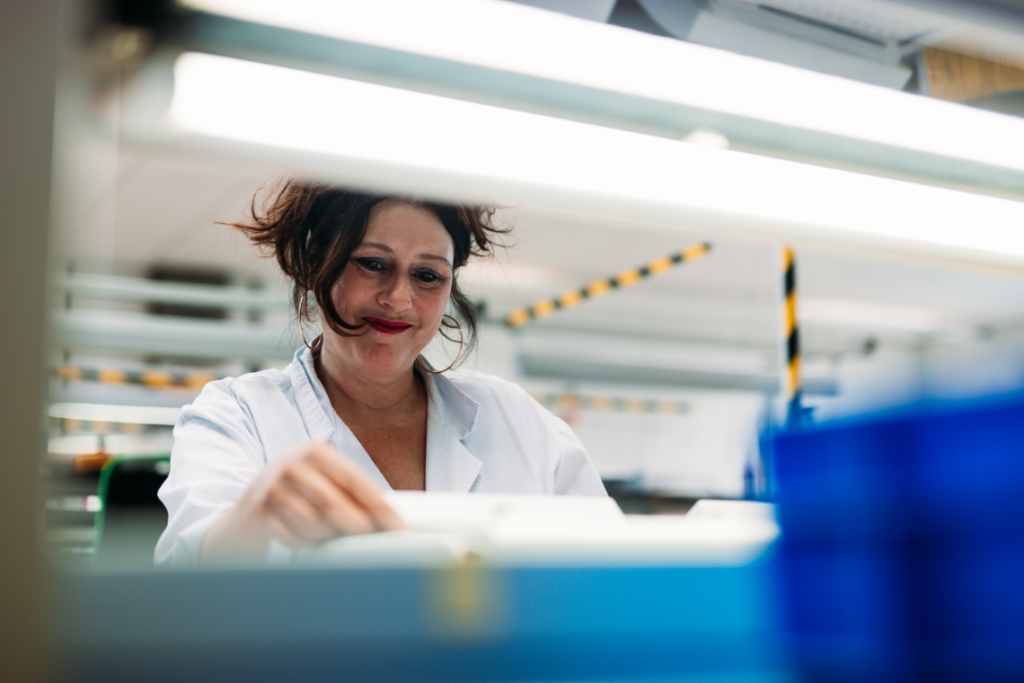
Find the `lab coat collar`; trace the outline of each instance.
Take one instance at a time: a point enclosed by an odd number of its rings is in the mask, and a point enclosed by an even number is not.
[[[460,389],[445,375],[428,372],[420,372],[423,379],[430,400],[440,406],[444,413],[444,419],[457,432],[459,439],[465,438],[473,428],[478,414],[479,404]],[[434,370],[433,366],[421,355],[417,360],[421,365],[429,370]]]
[[[475,482],[482,467],[482,462],[471,454],[462,442],[474,427],[480,405],[464,393],[445,375],[421,372],[428,397],[426,464],[426,487],[427,491],[469,492]],[[332,441],[351,459],[361,466],[381,490],[391,490],[390,485],[348,427],[337,416],[315,371],[312,352],[304,346],[296,352],[292,370],[293,385],[310,438],[314,441]],[[420,357],[419,361],[425,367],[433,369],[425,359]]]
[[[329,399],[315,371],[312,352],[308,347],[304,346],[295,352],[293,363],[290,366],[292,383],[301,415],[311,440],[315,442],[330,440],[335,431],[336,417],[330,407]]]

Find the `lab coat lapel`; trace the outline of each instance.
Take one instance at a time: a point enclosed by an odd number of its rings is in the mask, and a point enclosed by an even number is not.
[[[335,422],[332,409],[329,413],[325,404],[326,394],[314,370],[312,355],[308,348],[303,347],[296,354],[291,367],[291,378],[301,418],[311,441],[316,442],[330,440],[335,430]]]
[[[452,382],[443,376],[423,373],[428,396],[427,440],[426,457],[426,491],[470,492],[482,468],[482,462],[468,451],[463,441],[472,429],[476,416],[478,404],[460,391]]]
[[[468,451],[455,430],[442,422],[428,417],[426,473],[426,491],[461,492],[469,492],[476,480],[482,467],[482,463]]]
[[[380,491],[389,491],[393,489],[351,430],[341,419],[336,417],[338,427],[332,441],[345,456],[359,466],[367,474]]]

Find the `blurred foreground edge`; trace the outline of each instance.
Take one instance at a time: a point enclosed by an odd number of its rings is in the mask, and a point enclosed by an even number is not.
[[[789,667],[782,657],[766,561],[735,567],[541,567],[493,568],[474,564],[431,569],[405,568],[79,574],[66,579],[55,612],[61,615],[56,639],[61,681],[211,681],[346,680],[417,681],[657,679],[706,676],[717,680],[788,680]]]

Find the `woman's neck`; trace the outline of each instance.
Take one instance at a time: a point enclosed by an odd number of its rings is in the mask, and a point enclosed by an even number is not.
[[[393,419],[416,411],[425,403],[426,393],[422,379],[411,366],[408,371],[395,376],[383,378],[376,376],[372,380],[350,371],[331,354],[321,352],[314,357],[314,367],[333,407],[343,418],[347,416],[373,420],[371,416],[377,415]]]

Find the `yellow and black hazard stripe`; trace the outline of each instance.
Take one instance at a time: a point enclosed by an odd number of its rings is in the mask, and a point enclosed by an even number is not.
[[[555,298],[539,301],[531,306],[514,310],[505,319],[506,325],[512,328],[520,327],[531,321],[546,317],[558,310],[574,307],[585,300],[600,297],[614,290],[631,286],[648,277],[664,272],[677,265],[703,256],[711,250],[711,243],[701,243],[665,257],[657,259],[641,267],[625,271],[611,278],[595,281],[582,288],[566,292]]]
[[[791,424],[801,417],[801,357],[799,331],[796,306],[797,294],[794,251],[786,246],[783,251],[784,326],[786,363],[786,387],[788,403],[788,419]]]
[[[175,373],[158,370],[126,370],[115,368],[89,368],[66,365],[56,368],[55,375],[63,381],[91,381],[109,384],[135,384],[158,388],[181,388],[200,389],[208,383],[217,379],[213,374],[195,372],[189,373]]]
[[[689,410],[689,405],[684,402],[665,399],[649,399],[633,397],[618,397],[602,395],[583,395],[565,392],[531,392],[531,396],[549,410],[571,410],[582,409],[596,411],[608,411],[676,415],[686,414]]]
[[[53,424],[58,425],[65,435],[74,434],[138,434],[153,430],[170,430],[171,426],[163,425],[148,425],[132,422],[121,422],[97,420],[85,420],[68,417],[51,417]]]

